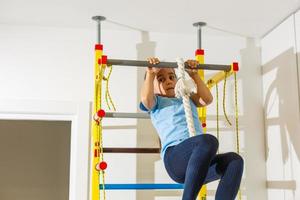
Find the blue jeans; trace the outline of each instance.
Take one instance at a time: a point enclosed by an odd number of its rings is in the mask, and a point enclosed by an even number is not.
[[[240,184],[243,172],[243,158],[237,154],[232,152],[216,155],[218,147],[218,140],[213,136],[209,134],[202,134],[187,139],[175,146],[168,147],[164,157],[164,161],[165,167],[170,177],[175,181],[179,183],[184,183],[184,188],[182,200],[195,200],[203,184],[211,182],[216,180],[221,179],[218,186],[215,199],[218,200],[232,200],[236,197]]]

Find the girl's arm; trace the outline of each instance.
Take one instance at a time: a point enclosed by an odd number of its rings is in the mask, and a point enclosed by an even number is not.
[[[209,105],[213,101],[213,97],[210,91],[204,82],[203,82],[197,72],[195,75],[194,73],[191,77],[195,82],[197,86],[197,93],[192,95],[191,98],[197,107],[201,107]]]
[[[153,73],[149,73],[147,70],[146,76],[144,82],[142,86],[141,93],[141,101],[145,107],[149,110],[151,110],[155,102],[154,97],[154,88],[153,84],[155,76],[155,74]]]
[[[155,101],[154,96],[154,85],[153,83],[156,75],[159,71],[160,70],[159,68],[149,67],[148,66],[144,82],[142,86],[141,93],[141,101],[145,107],[149,110],[151,110],[154,105]],[[158,58],[151,57],[146,60],[148,60],[150,64],[157,64],[160,62]]]
[[[210,91],[206,85],[201,79],[196,69],[188,69],[187,71],[192,79],[194,80],[197,86],[197,92],[191,96],[191,98],[197,107],[201,107],[206,106],[212,102],[213,101],[213,97]],[[187,63],[191,68],[195,68],[197,66],[198,62],[194,60],[188,60]]]

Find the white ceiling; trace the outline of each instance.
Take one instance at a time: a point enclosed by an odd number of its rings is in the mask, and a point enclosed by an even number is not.
[[[109,20],[102,24],[104,28],[115,28],[117,24],[127,26],[135,29],[155,32],[176,33],[187,33],[194,34],[195,28],[191,25],[195,22],[202,21],[207,22],[208,26],[245,36],[260,38],[287,17],[300,8],[300,0],[212,0],[208,1],[202,0],[154,0],[150,1],[144,0],[69,0],[0,0],[0,24],[30,25],[89,28],[95,28],[95,24],[90,18],[95,15],[103,15]]]

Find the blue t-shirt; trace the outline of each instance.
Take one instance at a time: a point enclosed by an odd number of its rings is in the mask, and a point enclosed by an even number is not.
[[[159,96],[155,95],[155,103],[152,109],[148,110],[141,102],[140,105],[141,110],[149,112],[153,125],[156,129],[158,133],[161,140],[162,146],[161,157],[163,158],[166,150],[169,146],[173,146],[178,144],[185,139],[189,138],[189,133],[186,120],[182,98],[171,98]],[[195,105],[192,100],[190,100],[191,108],[192,110],[196,135],[202,134],[202,128],[200,125],[198,117],[197,109]]]

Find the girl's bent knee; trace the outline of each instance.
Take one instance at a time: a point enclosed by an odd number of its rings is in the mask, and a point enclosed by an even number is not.
[[[232,161],[233,160],[237,160],[242,163],[244,162],[243,158],[237,153],[233,152],[229,152],[231,153],[228,153]]]
[[[210,152],[214,154],[216,153],[219,145],[217,138],[215,136],[208,134],[202,134],[204,135],[195,136],[198,137],[196,142],[196,146],[202,149],[208,150]]]
[[[208,134],[204,134],[203,137],[204,135],[204,142],[213,148],[215,148],[217,150],[219,146],[219,143],[216,137],[212,135]]]
[[[215,144],[215,146],[219,146],[219,144],[218,140],[215,136],[208,134],[206,134],[210,141],[210,142]]]
[[[231,153],[231,158],[232,162],[236,163],[236,164],[238,167],[239,168],[242,170],[244,166],[244,160],[239,154],[231,152],[230,155]]]

